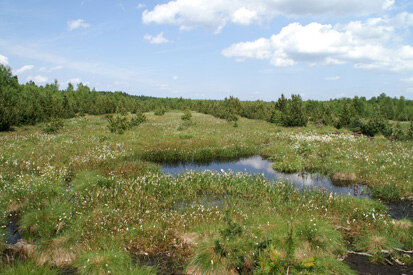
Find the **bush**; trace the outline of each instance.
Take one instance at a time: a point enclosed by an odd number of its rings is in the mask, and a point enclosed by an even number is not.
[[[281,111],[277,110],[275,110],[272,114],[270,122],[275,124],[278,125],[282,125],[282,115]]]
[[[161,107],[159,108],[154,111],[154,115],[161,116],[163,116],[166,112],[165,108]]]
[[[411,120],[410,125],[407,135],[408,139],[413,140],[413,120],[412,122]]]
[[[181,117],[182,120],[191,120],[192,116],[192,115],[190,111],[191,110],[186,110],[182,116]]]
[[[11,125],[14,123],[13,116],[13,115],[10,109],[7,109],[0,105],[0,131],[6,131],[10,130]]]
[[[283,95],[276,105],[276,109],[273,113],[271,118],[271,122],[286,127],[298,127],[307,125],[308,119],[304,112],[301,96],[297,95],[292,95],[290,100],[285,99]]]
[[[384,136],[389,137],[391,136],[393,131],[388,122],[383,119],[384,118],[377,118],[379,117],[371,119],[366,123],[360,123],[360,131],[365,135],[373,137],[374,136],[379,133],[382,133]]]
[[[62,120],[58,118],[53,118],[49,123],[45,123],[43,130],[46,134],[52,134],[58,132],[62,127],[63,129],[64,124],[63,120]]]
[[[401,128],[399,123],[397,123],[395,129],[394,127],[393,132],[391,137],[395,140],[402,141],[412,140],[413,134],[412,136],[413,131],[412,127],[412,123],[409,125],[411,125],[409,129],[404,130]]]
[[[109,124],[108,126],[107,126],[110,131],[110,132],[114,133],[123,134],[125,131],[146,121],[146,118],[144,114],[137,114],[130,119],[129,120],[127,116],[118,115],[112,116],[114,115],[109,115],[106,117]]]
[[[136,115],[131,118],[130,123],[133,128],[133,126],[137,126],[139,125],[147,120],[146,116],[142,113],[136,113]]]
[[[234,112],[228,111],[225,115],[225,119],[229,122],[233,122],[238,121],[238,117]]]

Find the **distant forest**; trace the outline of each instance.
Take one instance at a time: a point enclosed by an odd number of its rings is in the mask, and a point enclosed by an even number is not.
[[[160,98],[144,96],[134,96],[119,92],[102,92],[90,89],[87,85],[79,84],[75,87],[70,83],[65,90],[60,89],[57,81],[43,86],[37,86],[33,81],[20,85],[17,76],[13,76],[11,68],[0,64],[0,131],[7,131],[13,126],[27,125],[50,121],[52,119],[64,119],[86,114],[97,115],[129,112],[134,114],[155,111],[159,113],[169,110],[191,110],[210,115],[231,121],[235,121],[240,117],[264,120],[284,126],[305,126],[309,122],[317,124],[331,125],[340,128],[344,127],[354,130],[364,129],[369,122],[380,123],[377,121],[413,121],[413,101],[403,98],[391,98],[383,93],[378,96],[367,99],[363,97],[332,99],[328,101],[302,100],[299,95],[293,95],[287,99],[283,95],[274,102],[256,101],[242,101],[234,97],[225,98],[225,100],[200,100],[177,98]]]

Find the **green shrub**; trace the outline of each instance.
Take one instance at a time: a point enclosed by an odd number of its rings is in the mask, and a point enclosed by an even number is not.
[[[409,129],[404,130],[401,128],[399,123],[397,123],[395,128],[393,130],[392,137],[394,140],[405,141],[409,140],[413,140],[413,122],[411,122],[410,125]]]
[[[62,127],[63,129],[64,124],[63,120],[62,120],[58,118],[53,118],[50,122],[46,123],[45,124],[43,130],[44,133],[48,134],[52,134],[58,132]]]
[[[182,120],[191,120],[192,116],[191,112],[190,110],[186,110],[182,116],[181,117]]]
[[[229,113],[228,111],[225,115],[225,119],[229,122],[233,122],[238,121],[238,116],[234,113],[229,111]]]
[[[274,110],[274,112],[272,114],[270,122],[275,124],[278,125],[282,125],[282,115],[281,111],[277,110]]]
[[[123,134],[125,131],[146,121],[146,118],[144,114],[138,114],[129,119],[127,116],[118,115],[112,116],[114,115],[109,115],[106,117],[109,124],[107,126],[110,131],[110,132],[114,133]]]
[[[10,109],[3,107],[0,103],[0,131],[5,131],[10,130],[12,124],[13,125],[14,123],[13,114],[11,110]]]
[[[304,111],[302,99],[299,95],[292,95],[291,98],[287,100],[283,95],[276,104],[276,109],[273,113],[271,118],[271,122],[285,127],[299,127],[307,125],[308,119]]]
[[[362,133],[362,134],[373,137],[374,136],[379,133],[382,133],[384,136],[389,137],[392,135],[392,129],[389,124],[385,119],[378,117],[370,119],[367,123],[360,123],[360,129]]]
[[[130,121],[130,124],[133,128],[133,126],[137,126],[146,121],[147,120],[146,116],[142,113],[136,113],[136,115],[132,117]]]
[[[161,108],[157,108],[154,112],[154,115],[159,116],[163,116],[166,112],[165,108],[163,107],[159,107]]]
[[[109,122],[108,129],[111,131],[109,132],[115,133],[122,134],[131,127],[128,120],[126,116],[122,116],[118,115],[114,116],[112,115],[108,115],[107,118],[108,124]]]

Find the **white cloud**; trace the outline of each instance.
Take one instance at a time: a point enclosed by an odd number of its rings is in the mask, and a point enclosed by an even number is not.
[[[224,26],[230,22],[243,25],[248,25],[255,22],[259,23],[263,20],[269,20],[278,15],[295,16],[318,16],[322,15],[333,16],[341,16],[364,15],[382,11],[390,8],[394,5],[394,0],[327,0],[253,0],[255,1],[245,0],[171,0],[166,3],[157,5],[151,10],[147,9],[143,11],[142,18],[144,23],[168,24],[179,26],[181,30],[186,30],[201,26],[219,32]]]
[[[292,23],[281,29],[279,33],[273,35],[269,38],[260,38],[254,41],[236,43],[223,50],[222,54],[229,58],[235,58],[238,62],[249,58],[262,59],[268,59],[275,66],[290,66],[300,63],[306,63],[310,65],[325,64],[330,65],[350,63],[356,68],[369,69],[377,69],[397,71],[406,70],[413,70],[413,46],[403,44],[403,38],[396,32],[401,28],[406,28],[413,25],[412,14],[402,13],[393,18],[370,18],[364,22],[354,21],[344,25],[339,24],[335,26],[321,24],[314,22],[304,26],[299,23]]]
[[[269,40],[265,38],[261,38],[255,41],[241,42],[233,45],[228,48],[223,50],[223,55],[227,57],[236,57],[238,61],[243,61],[248,58],[265,59],[271,57],[272,53],[271,45]]]
[[[90,61],[71,59],[67,58],[64,56],[56,54],[51,51],[42,47],[39,48],[35,46],[35,42],[20,44],[0,39],[0,48],[4,49],[12,55],[32,60],[36,60],[42,63],[46,63],[56,66],[51,68],[54,69],[64,68],[70,70],[74,70],[98,76],[102,76],[110,82],[110,85],[102,86],[99,88],[103,90],[118,89],[120,87],[116,85],[112,85],[114,81],[121,81],[129,86],[123,90],[135,91],[136,87],[147,86],[157,89],[159,89],[159,80],[153,79],[151,75],[149,75],[146,68],[132,67],[121,67],[99,61]],[[37,71],[40,75],[44,75],[44,72]],[[93,82],[93,85],[101,85],[97,82]],[[50,70],[47,66],[44,70]]]
[[[166,84],[160,84],[158,85],[160,90],[169,90],[169,86]]]
[[[163,36],[163,31],[156,36],[154,36],[147,34],[144,37],[145,40],[147,41],[151,44],[161,44],[170,42],[169,40],[164,37]]]
[[[145,7],[145,4],[141,3],[139,3],[136,7],[136,9],[140,9]]]
[[[80,78],[74,78],[70,79],[66,82],[69,83],[76,84],[81,83],[81,82]]]
[[[48,72],[48,73],[58,70],[63,69],[63,66],[59,65],[57,66],[55,66],[50,68],[42,67],[37,70],[40,72]]]
[[[7,65],[8,65],[8,58],[7,57],[0,54],[0,64]]]
[[[254,11],[244,8],[246,7],[242,7],[234,12],[232,16],[232,22],[243,25],[248,25],[250,24],[254,21],[258,19],[257,12],[258,11]]]
[[[34,76],[29,76],[26,78],[28,82],[29,81],[33,81],[37,84],[42,84],[47,82],[48,80],[48,78],[44,76],[38,75]]]
[[[382,8],[386,10],[387,9],[388,9],[392,8],[393,4],[394,6],[395,0],[387,0],[385,1],[384,2],[382,6]]]
[[[91,25],[85,22],[84,23],[84,19],[76,19],[78,20],[68,21],[67,24],[69,31],[72,31],[79,28],[89,28],[90,26]]]
[[[400,79],[404,82],[411,83],[413,83],[413,77],[409,77],[409,78]]]
[[[25,65],[19,69],[18,69],[12,73],[17,74],[18,74],[22,73],[26,71],[32,70],[34,67],[34,65]]]
[[[339,80],[340,78],[340,76],[333,76],[331,77],[325,77],[324,80],[330,81]]]
[[[178,80],[180,78],[177,76],[173,76],[172,79],[174,80]]]

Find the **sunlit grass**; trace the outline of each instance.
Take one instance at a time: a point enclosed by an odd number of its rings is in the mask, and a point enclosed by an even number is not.
[[[301,192],[287,183],[273,183],[262,177],[231,173],[191,172],[174,177],[160,174],[160,165],[150,161],[203,161],[261,154],[274,161],[274,169],[285,171],[315,171],[327,174],[336,172],[355,173],[358,182],[371,185],[373,196],[389,200],[412,195],[412,143],[354,137],[345,131],[338,131],[329,127],[315,127],[286,129],[258,120],[239,119],[237,128],[229,122],[193,112],[190,125],[182,126],[181,112],[169,112],[162,116],[147,115],[148,121],[120,135],[109,133],[104,116],[88,116],[66,120],[63,128],[57,134],[45,135],[40,125],[17,128],[15,132],[0,133],[0,208],[3,233],[12,215],[18,218],[18,225],[23,236],[35,248],[29,258],[35,265],[75,267],[80,273],[127,272],[154,272],[144,266],[157,267],[159,272],[171,271],[234,272],[244,271],[262,274],[275,268],[285,270],[290,265],[305,273],[324,273],[328,271],[344,274],[351,272],[338,258],[355,248],[376,254],[382,250],[396,248],[411,250],[413,235],[411,222],[407,220],[394,222],[388,219],[385,206],[379,202],[338,196],[324,192]],[[241,233],[226,241],[221,235],[228,225],[225,208],[228,204],[231,220],[242,228]],[[287,257],[289,233],[292,227],[294,252]],[[274,256],[279,262],[275,265],[268,262]],[[227,256],[223,255],[217,247],[217,240]],[[1,269],[7,272],[17,267],[8,266]]]

